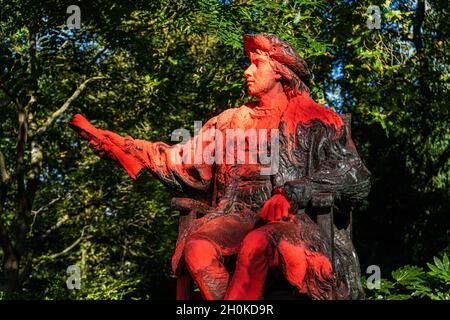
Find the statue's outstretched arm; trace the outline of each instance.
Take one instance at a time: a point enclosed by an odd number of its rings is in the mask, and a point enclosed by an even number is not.
[[[179,144],[170,146],[162,142],[150,142],[133,138],[128,136],[124,137],[110,131],[96,128],[89,123],[82,115],[76,114],[73,117],[69,124],[83,139],[88,140],[91,148],[101,157],[114,160],[123,167],[134,180],[140,171],[145,168],[149,170],[168,186],[183,191],[190,189],[201,190],[206,191],[209,187],[212,176],[212,166],[204,163],[200,163],[196,164],[191,157],[185,157],[189,154],[193,154],[196,147],[196,137],[191,139],[183,145]],[[207,130],[211,122],[207,122],[201,132]]]

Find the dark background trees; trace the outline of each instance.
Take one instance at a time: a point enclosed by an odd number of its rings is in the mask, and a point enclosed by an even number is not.
[[[170,259],[177,234],[177,214],[169,208],[171,193],[146,172],[134,182],[120,169],[94,155],[66,125],[72,114],[82,113],[97,126],[141,139],[170,141],[170,133],[177,128],[192,128],[194,120],[205,120],[223,110],[248,100],[242,73],[247,63],[241,44],[244,32],[273,32],[289,41],[307,61],[315,75],[311,89],[316,100],[340,112],[352,114],[352,134],[363,159],[373,175],[373,186],[369,198],[355,213],[355,240],[364,272],[367,265],[379,264],[383,277],[404,264],[422,265],[434,256],[449,251],[450,176],[449,37],[448,4],[444,1],[345,1],[337,4],[330,1],[270,1],[164,0],[160,1],[0,1],[0,167],[1,171],[0,206],[0,282],[4,298],[144,298],[157,299],[174,297],[174,280],[170,272]],[[67,266],[76,264],[82,268],[81,290],[68,290],[65,283]],[[66,28],[67,7],[74,4],[81,8],[81,30]],[[381,10],[381,29],[368,29],[368,5],[378,5]]]

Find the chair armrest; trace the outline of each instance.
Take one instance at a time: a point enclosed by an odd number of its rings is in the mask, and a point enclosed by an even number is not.
[[[188,198],[172,198],[171,203],[171,208],[176,210],[180,210],[181,214],[188,214],[192,211],[194,211],[198,213],[204,214],[213,209],[212,208],[212,207],[200,201],[194,199]]]
[[[332,193],[316,193],[311,196],[311,206],[314,207],[319,208],[332,207],[334,204],[334,197]]]

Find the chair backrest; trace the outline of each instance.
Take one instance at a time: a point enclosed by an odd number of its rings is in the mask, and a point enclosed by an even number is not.
[[[343,120],[345,125],[347,129],[349,134],[351,135],[351,127],[352,115],[349,113],[345,114],[342,114],[340,115]],[[348,231],[350,235],[350,239],[353,240],[353,220],[352,209],[350,209],[349,216],[349,224],[347,228],[347,232]]]
[[[344,122],[344,123],[348,130],[351,135],[351,124],[352,116],[349,112],[348,114],[342,114],[340,115]]]

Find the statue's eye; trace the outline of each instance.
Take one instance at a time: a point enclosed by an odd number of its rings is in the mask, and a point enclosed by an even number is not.
[[[258,65],[257,66],[261,64],[262,63],[264,62],[260,59],[256,59],[254,63],[256,64],[254,65]]]

